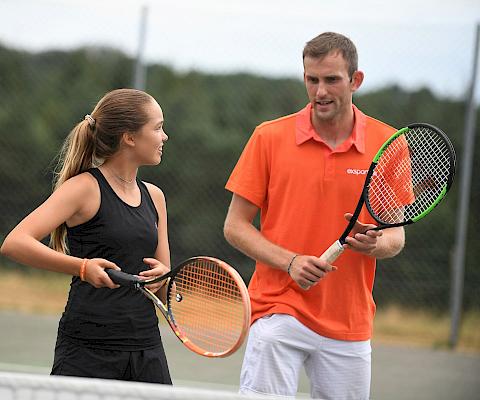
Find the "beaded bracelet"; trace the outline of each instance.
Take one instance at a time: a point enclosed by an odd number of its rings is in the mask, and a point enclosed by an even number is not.
[[[299,254],[295,254],[292,258],[287,268],[287,272],[291,277],[291,269],[293,262],[298,255]]]
[[[82,281],[85,281],[86,275],[86,267],[88,260],[87,258],[84,258],[81,265],[80,269],[79,276]]]

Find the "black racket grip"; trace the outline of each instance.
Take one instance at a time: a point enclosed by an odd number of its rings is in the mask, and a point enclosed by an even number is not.
[[[129,286],[136,287],[137,283],[141,281],[135,276],[118,270],[110,269],[105,269],[105,271],[109,276],[112,281],[117,284],[123,286]]]

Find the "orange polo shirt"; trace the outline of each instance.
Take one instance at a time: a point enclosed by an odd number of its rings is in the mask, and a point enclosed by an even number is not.
[[[385,140],[394,133],[395,129],[362,113],[354,106],[355,124],[349,138],[334,151],[317,135],[311,123],[311,104],[294,114],[261,124],[255,130],[238,161],[226,185],[227,189],[251,202],[260,208],[261,218],[261,232],[268,240],[295,253],[318,256],[338,238],[346,227],[345,212],[353,213],[362,189],[366,173],[374,156]],[[340,340],[367,340],[371,336],[375,305],[372,294],[376,259],[346,250],[335,263],[339,270],[329,274],[310,290],[304,291],[284,272],[257,261],[249,287],[252,307],[252,322],[266,315],[276,313],[290,314],[308,327],[321,335]],[[358,220],[367,223],[375,223],[364,207]]]

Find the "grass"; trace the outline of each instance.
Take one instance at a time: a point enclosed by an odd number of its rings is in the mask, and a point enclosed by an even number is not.
[[[377,342],[397,342],[413,344],[435,348],[449,348],[450,322],[450,317],[446,314],[438,314],[422,310],[411,310],[395,306],[391,306],[386,308],[380,308],[377,313],[374,323],[374,334],[373,339]],[[468,351],[480,352],[480,311],[471,311],[463,314],[457,349],[461,351]]]
[[[27,313],[50,314],[60,314],[64,309],[68,293],[71,277],[66,275],[54,273],[24,273],[3,269],[0,284],[0,310],[7,310]],[[450,320],[448,315],[444,314],[439,315],[423,310],[410,310],[395,306],[391,306],[387,308],[378,308],[375,320],[373,341],[377,343],[392,343],[416,345],[433,348],[448,348],[448,342],[450,327]],[[472,311],[463,314],[462,322],[457,349],[461,351],[472,352],[480,352],[480,311]]]
[[[27,313],[52,314],[60,314],[64,309],[68,294],[71,277],[67,275],[56,273],[27,273],[13,272],[3,268],[0,283],[0,310],[6,310],[17,311]]]

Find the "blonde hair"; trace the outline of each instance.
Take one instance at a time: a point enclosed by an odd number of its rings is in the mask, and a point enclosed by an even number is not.
[[[118,151],[122,136],[125,132],[136,133],[149,121],[145,106],[154,99],[148,94],[135,89],[118,89],[107,93],[97,104],[92,112],[74,127],[65,140],[58,156],[58,163],[54,173],[53,191],[57,190],[65,181],[98,165],[109,158]],[[68,253],[68,248],[66,241],[66,224],[64,223],[55,229],[50,235],[50,246],[59,252]]]

